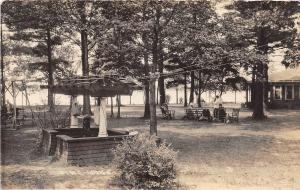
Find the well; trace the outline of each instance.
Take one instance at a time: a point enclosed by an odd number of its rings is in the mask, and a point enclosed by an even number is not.
[[[45,155],[51,156],[65,163],[75,165],[106,164],[112,160],[112,151],[124,138],[129,138],[138,133],[131,133],[123,131],[107,130],[106,101],[106,97],[112,97],[116,95],[131,95],[134,88],[140,88],[133,82],[123,78],[120,78],[116,75],[106,75],[102,76],[88,76],[68,78],[59,80],[55,85],[49,86],[42,85],[41,88],[49,88],[55,93],[70,95],[73,97],[79,95],[89,95],[97,98],[98,102],[98,106],[94,114],[94,122],[99,128],[90,128],[90,115],[80,115],[72,113],[73,107],[77,105],[74,101],[71,105],[71,116],[74,120],[69,128],[63,129],[59,129],[43,130],[42,148]]]
[[[138,133],[130,133],[126,131],[108,130],[107,129],[108,135],[107,137],[98,137],[99,128],[91,128],[88,132],[84,129],[80,128],[70,128],[66,129],[43,129],[43,138],[42,143],[43,151],[45,155],[52,156],[56,159],[66,164],[77,165],[85,165],[106,164],[110,163],[113,158],[112,150],[125,139],[133,136]]]

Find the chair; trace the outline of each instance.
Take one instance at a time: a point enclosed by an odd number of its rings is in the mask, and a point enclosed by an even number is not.
[[[228,114],[229,121],[234,122],[234,121],[239,122],[239,113],[240,109],[235,108],[233,109],[231,114]]]

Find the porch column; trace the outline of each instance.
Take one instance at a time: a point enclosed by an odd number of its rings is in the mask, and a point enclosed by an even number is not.
[[[70,120],[71,120],[70,123],[70,128],[78,128],[78,119],[76,114],[78,114],[78,108],[77,97],[71,97],[71,110],[70,115],[71,113]]]
[[[106,137],[108,136],[107,131],[107,123],[106,106],[106,98],[99,98],[99,104],[100,102],[99,109],[99,130],[98,137]]]

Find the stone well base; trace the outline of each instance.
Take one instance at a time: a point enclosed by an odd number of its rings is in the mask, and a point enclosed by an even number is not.
[[[43,151],[45,155],[53,156],[64,163],[74,165],[87,165],[102,164],[106,164],[110,163],[113,157],[112,150],[125,138],[129,138],[138,133],[131,133],[123,131],[108,130],[108,137],[97,137],[98,133],[98,128],[91,128],[89,132],[87,132],[80,128],[71,128],[67,129],[43,130],[43,139],[42,143]]]

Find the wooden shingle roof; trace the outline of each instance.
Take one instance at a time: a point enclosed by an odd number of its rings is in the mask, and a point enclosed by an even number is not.
[[[131,95],[134,89],[142,89],[142,87],[137,85],[136,83],[127,79],[119,77],[115,75],[106,75],[102,76],[80,76],[58,80],[53,86],[41,85],[41,88],[52,88],[53,92],[58,94],[73,95],[81,95],[88,94],[94,97],[112,97],[116,95]]]

